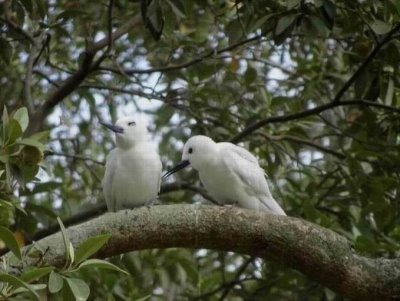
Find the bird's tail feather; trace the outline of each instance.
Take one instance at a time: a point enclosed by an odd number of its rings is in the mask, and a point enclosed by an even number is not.
[[[271,213],[279,215],[282,215],[286,216],[286,214],[282,208],[280,206],[276,200],[271,197],[272,198],[264,199],[264,198],[260,200],[262,205],[262,209]]]

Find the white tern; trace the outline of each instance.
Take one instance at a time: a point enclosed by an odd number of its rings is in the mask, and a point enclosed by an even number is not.
[[[123,209],[127,209],[150,204],[156,199],[159,193],[162,169],[162,165],[156,145],[151,142],[148,134],[146,121],[129,117],[122,117],[114,124],[101,123],[116,134],[116,147],[107,155],[105,175],[102,182],[103,192],[106,202],[108,210],[113,212]]]
[[[199,172],[200,179],[206,189],[217,202],[223,205],[237,205],[244,208],[256,210],[261,210],[280,215],[286,215],[275,199],[271,195],[266,179],[264,170],[260,167],[257,159],[249,152],[245,149],[234,144],[225,142],[217,143],[210,138],[202,135],[198,135],[190,138],[184,145],[182,157],[182,162],[174,167],[163,176],[163,179],[178,171],[190,165]]]

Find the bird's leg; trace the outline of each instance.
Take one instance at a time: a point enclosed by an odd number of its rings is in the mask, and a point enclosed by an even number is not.
[[[234,201],[234,202],[228,204],[224,204],[223,207],[232,208],[238,205],[239,202],[238,201]]]
[[[150,208],[150,207],[154,205],[157,199],[156,197],[156,199],[152,199],[147,201],[145,204],[145,205],[149,210]]]

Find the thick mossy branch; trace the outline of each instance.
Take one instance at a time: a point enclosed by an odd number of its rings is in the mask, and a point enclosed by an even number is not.
[[[370,259],[355,254],[346,239],[330,230],[300,219],[235,208],[212,206],[182,205],[163,205],[149,208],[145,207],[114,213],[107,213],[95,219],[68,229],[68,234],[75,247],[91,236],[107,233],[111,233],[112,237],[107,244],[96,256],[100,259],[136,250],[173,247],[200,248],[237,252],[276,261],[299,270],[311,278],[351,299],[358,300],[396,300],[400,298],[400,259]],[[60,232],[36,242],[42,250],[48,250],[43,258],[42,263],[59,266],[63,266],[65,252]],[[27,259],[23,264],[32,265],[37,264],[37,259]]]

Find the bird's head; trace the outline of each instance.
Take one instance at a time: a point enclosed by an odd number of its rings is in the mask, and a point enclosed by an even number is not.
[[[206,136],[198,135],[190,138],[185,144],[183,150],[181,163],[180,163],[174,167],[163,176],[163,179],[182,169],[190,165],[195,169],[198,170],[212,162],[215,157],[215,153],[217,150],[217,144],[210,138]]]
[[[147,129],[147,123],[143,120],[138,118],[128,117],[123,117],[118,119],[115,125],[101,122],[103,123],[101,124],[116,133],[116,143],[118,147],[125,148],[129,148],[140,142],[148,139],[147,134],[148,134]]]

